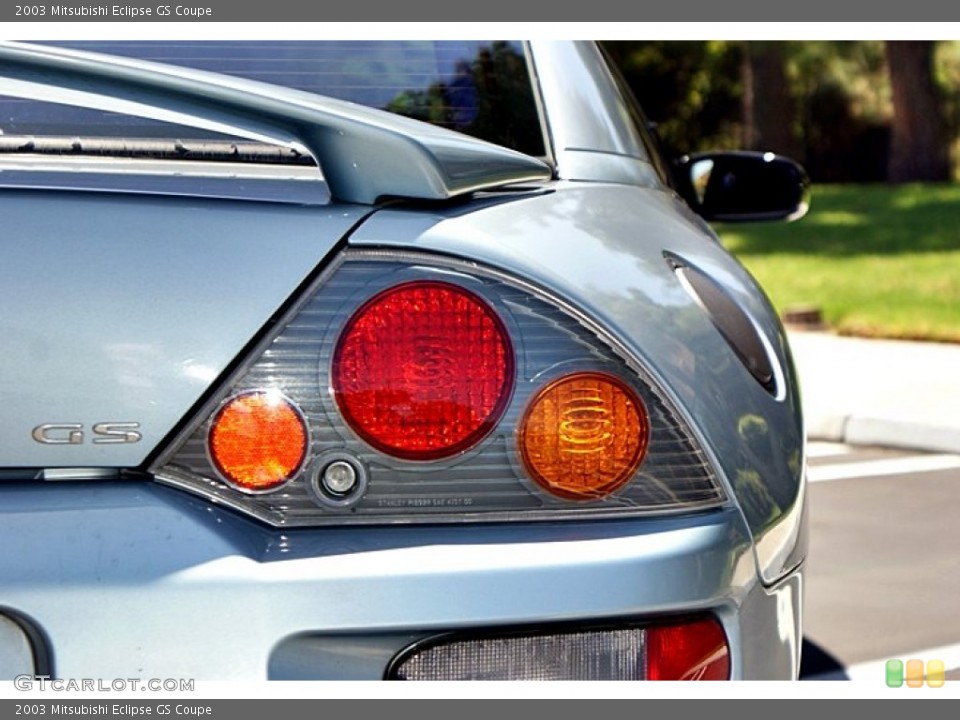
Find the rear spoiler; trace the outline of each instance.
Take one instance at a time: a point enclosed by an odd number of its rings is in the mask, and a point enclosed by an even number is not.
[[[86,107],[186,125],[307,153],[314,158],[334,200],[371,205],[384,196],[439,200],[507,184],[550,179],[551,169],[538,159],[455,132],[357,104],[226,75],[101,54],[14,42],[0,42],[0,95]]]

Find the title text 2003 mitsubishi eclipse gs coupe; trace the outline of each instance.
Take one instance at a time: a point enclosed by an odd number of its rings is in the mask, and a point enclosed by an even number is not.
[[[390,42],[293,43],[94,43],[97,49],[13,43],[0,44],[0,216],[3,220],[0,385],[0,665],[4,677],[262,679],[786,679],[797,677],[805,552],[804,437],[795,374],[782,327],[756,282],[719,245],[706,220],[790,219],[806,209],[807,177],[795,163],[770,154],[712,153],[666,162],[629,92],[595,44],[578,42]]]

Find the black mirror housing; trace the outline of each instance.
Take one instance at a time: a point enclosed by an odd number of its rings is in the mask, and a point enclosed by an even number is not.
[[[678,167],[682,194],[692,209],[708,221],[725,222],[747,222],[797,219],[803,216],[809,207],[810,185],[808,177],[803,167],[791,159],[771,153],[751,152],[710,152],[685,156],[679,160]]]

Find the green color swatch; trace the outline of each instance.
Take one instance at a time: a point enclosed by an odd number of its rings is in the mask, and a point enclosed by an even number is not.
[[[888,687],[894,688],[901,687],[904,681],[904,665],[902,661],[897,659],[891,659],[886,662],[886,683]]]

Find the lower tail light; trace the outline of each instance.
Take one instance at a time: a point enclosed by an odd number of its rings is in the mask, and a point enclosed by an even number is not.
[[[678,625],[653,626],[647,632],[647,680],[727,680],[730,673],[729,650],[724,632],[719,622],[712,618],[705,618]]]
[[[410,649],[399,656],[387,673],[388,679],[438,681],[493,680],[633,681],[640,680],[726,680],[730,678],[730,652],[722,626],[713,616],[671,624],[549,633],[524,634],[466,639],[443,639]]]

